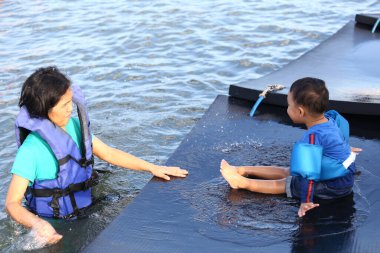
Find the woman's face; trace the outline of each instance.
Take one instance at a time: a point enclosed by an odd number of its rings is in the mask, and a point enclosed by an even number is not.
[[[69,120],[70,119],[73,108],[72,96],[72,92],[71,88],[68,88],[65,94],[63,95],[55,106],[49,110],[48,115],[49,120],[50,120],[56,125],[60,127],[65,127]]]

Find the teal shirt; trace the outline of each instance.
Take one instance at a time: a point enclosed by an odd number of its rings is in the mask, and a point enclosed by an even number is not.
[[[32,183],[35,179],[39,180],[54,179],[57,177],[58,169],[58,162],[52,150],[46,141],[44,141],[38,133],[32,132],[27,137],[18,150],[11,172],[12,173],[28,180]],[[76,118],[71,118],[66,126],[66,131],[71,137],[80,149],[82,149],[82,139],[79,120]]]

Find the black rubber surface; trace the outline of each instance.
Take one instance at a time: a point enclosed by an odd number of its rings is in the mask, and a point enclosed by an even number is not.
[[[83,252],[93,252],[230,252],[379,252],[380,244],[380,132],[370,130],[371,136],[366,138],[367,129],[373,129],[373,125],[379,126],[380,120],[371,118],[366,123],[359,119],[348,119],[356,122],[353,127],[360,136],[352,136],[350,140],[352,146],[365,149],[357,158],[357,166],[361,173],[357,176],[353,195],[341,200],[330,203],[321,203],[320,207],[312,211],[303,219],[297,218],[298,202],[281,195],[264,195],[241,190],[232,190],[220,176],[219,165],[222,158],[235,165],[274,164],[288,166],[291,147],[305,130],[290,124],[284,108],[265,105],[261,105],[254,119],[248,116],[251,104],[247,101],[219,95],[209,109],[184,140],[168,161],[167,165],[177,165],[189,170],[189,176],[184,179],[176,179],[166,182],[153,178],[133,201]]]
[[[309,76],[319,78],[325,80],[330,92],[330,107],[342,113],[347,113],[361,115],[380,115],[380,61],[379,57],[380,47],[380,33],[371,33],[371,26],[356,23],[351,21],[335,34],[315,48],[279,70],[258,79],[236,84],[230,86],[229,94],[232,96],[252,101],[256,101],[259,94],[270,84],[283,84],[288,88],[276,93],[270,94],[262,101],[265,103],[283,106],[287,106],[286,97],[288,89],[294,81],[300,78]]]
[[[380,17],[380,14],[357,14],[355,17],[355,21],[358,23],[364,24],[370,26],[371,30],[372,29],[376,22]],[[379,32],[380,30],[380,28],[378,31],[377,28],[375,32]]]

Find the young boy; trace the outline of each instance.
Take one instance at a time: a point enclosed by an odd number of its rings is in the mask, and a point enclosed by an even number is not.
[[[221,170],[222,175],[233,189],[245,189],[256,192],[270,194],[281,194],[286,193],[288,197],[300,198],[301,203],[298,213],[299,217],[304,216],[308,211],[320,205],[313,202],[313,196],[322,199],[332,199],[346,196],[351,193],[354,181],[355,165],[355,154],[362,150],[357,148],[349,148],[348,139],[337,125],[337,121],[331,115],[331,113],[325,113],[328,105],[329,97],[329,93],[325,85],[324,81],[314,78],[303,78],[294,82],[291,87],[287,97],[288,105],[287,112],[289,116],[294,123],[306,124],[307,130],[298,143],[309,145],[316,145],[321,146],[321,155],[317,167],[319,166],[321,174],[335,174],[322,178],[315,178],[303,170],[308,168],[297,168],[292,162],[290,169],[288,168],[273,166],[231,166],[224,160],[221,161]],[[304,157],[297,157],[292,153],[292,160],[299,160],[301,164],[305,162]],[[246,177],[252,176],[263,179],[251,179]]]

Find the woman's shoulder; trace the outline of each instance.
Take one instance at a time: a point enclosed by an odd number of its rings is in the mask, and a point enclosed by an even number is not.
[[[20,146],[25,148],[28,147],[32,147],[38,145],[40,145],[46,143],[44,139],[37,133],[36,132],[32,132],[28,134],[28,135],[25,139],[22,145]]]
[[[33,154],[37,156],[42,153],[43,155],[47,152],[51,153],[51,149],[47,142],[37,133],[35,132],[30,132],[19,149],[20,152],[24,152],[29,154]]]

